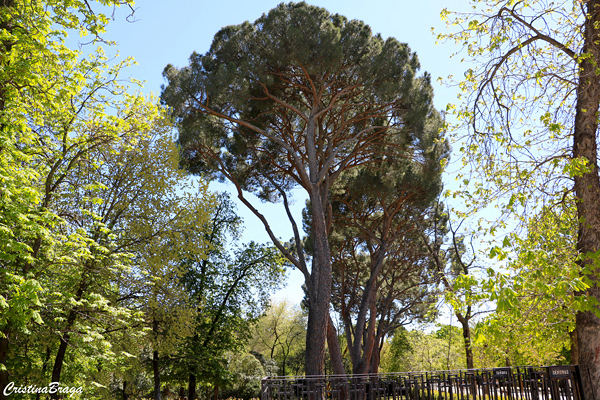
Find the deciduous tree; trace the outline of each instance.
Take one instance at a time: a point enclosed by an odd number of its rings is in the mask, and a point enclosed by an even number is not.
[[[290,372],[288,366],[290,357],[302,351],[304,347],[304,340],[306,333],[306,320],[305,316],[301,310],[291,304],[286,300],[282,300],[271,304],[265,315],[260,318],[255,327],[254,333],[248,346],[254,351],[260,353],[264,356],[277,362],[278,375],[285,376]]]
[[[268,303],[270,294],[280,286],[284,275],[284,260],[275,248],[251,242],[244,244],[238,243],[241,232],[241,219],[236,215],[233,203],[226,194],[219,194],[216,206],[211,212],[210,219],[200,226],[196,232],[187,238],[188,243],[204,242],[209,245],[207,256],[200,256],[192,251],[184,251],[180,253],[180,263],[183,273],[181,280],[195,310],[195,317],[191,327],[193,332],[176,352],[180,360],[175,367],[188,383],[188,398],[194,398],[197,384],[217,388],[228,380],[227,354],[240,352],[249,339],[252,329],[252,325],[264,311]]]
[[[576,209],[571,201],[561,207],[555,207],[551,210],[544,210],[530,218],[527,228],[527,235],[512,234],[510,252],[515,255],[504,271],[495,271],[481,283],[484,292],[497,303],[497,309],[479,325],[479,341],[485,343],[486,350],[502,360],[508,360],[514,365],[550,365],[564,362],[577,359],[577,340],[570,340],[575,324],[574,309],[583,309],[582,298],[576,293],[586,287],[581,276],[580,267],[577,263],[576,238]]]
[[[462,147],[466,162],[471,162],[484,179],[472,191],[483,205],[491,203],[500,197],[506,200],[497,202],[504,214],[522,218],[559,203],[571,193],[575,196],[578,226],[576,256],[588,288],[578,293],[590,300],[585,307],[575,310],[578,359],[572,360],[591,372],[584,385],[586,398],[600,395],[600,312],[598,307],[600,296],[600,277],[596,261],[600,243],[600,182],[598,167],[598,114],[600,103],[600,75],[597,68],[600,56],[600,2],[596,0],[582,1],[499,1],[473,1],[473,11],[466,14],[454,14],[450,23],[457,27],[455,32],[441,36],[464,45],[469,59],[475,62],[475,68],[467,70],[461,86],[466,94],[464,106],[459,107],[457,117],[470,129]],[[442,15],[446,20],[451,14],[444,10]]]

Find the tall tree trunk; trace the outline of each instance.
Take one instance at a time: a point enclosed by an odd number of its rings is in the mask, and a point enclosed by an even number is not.
[[[346,375],[341,352],[338,339],[337,330],[330,316],[327,331],[327,341],[333,373],[335,375]]]
[[[379,346],[376,346],[376,347],[372,353],[369,365],[369,371],[367,371],[371,374],[377,374],[378,372],[379,367],[380,363],[380,350]]]
[[[385,241],[382,239],[382,244],[375,254],[375,260],[371,267],[369,278],[365,286],[359,305],[359,311],[355,322],[350,318],[350,314],[345,315],[344,322],[347,326],[346,337],[352,363],[352,370],[353,374],[363,374],[368,373],[371,367],[371,358],[374,352],[377,352],[376,346],[377,342],[376,337],[377,313],[376,294],[378,287],[377,281],[386,256],[386,248]],[[348,328],[354,323],[354,330]]]
[[[61,338],[58,350],[55,359],[52,372],[51,382],[60,382],[60,378],[63,364],[64,364],[64,360],[69,343],[70,337],[70,332],[74,325],[77,316],[76,309],[71,309],[68,314],[65,328],[65,332]],[[76,302],[80,301],[87,286],[85,283],[85,274],[74,297]],[[51,396],[52,399],[58,399],[59,394],[54,392]]]
[[[600,187],[597,152],[598,112],[600,104],[600,81],[597,70],[597,64],[600,60],[600,0],[590,0],[585,3],[587,14],[584,25],[584,41],[583,52],[591,57],[584,57],[580,64],[574,132],[573,153],[574,158],[584,158],[588,160],[591,171],[575,177],[575,192],[577,200],[577,210],[580,223],[578,232],[577,249],[580,254],[584,255],[600,251]],[[589,378],[584,380],[584,394],[586,399],[593,399],[593,392],[600,400],[600,319],[591,311],[577,313],[576,318],[579,362],[585,371],[584,376],[588,376],[587,372],[589,368]],[[594,270],[590,276],[591,286],[585,294],[600,300],[600,272]],[[584,257],[581,263],[586,266],[592,263]]]
[[[8,330],[3,331],[4,336],[0,340],[0,365],[6,366],[7,358],[8,358],[9,344],[10,330],[6,329]],[[8,385],[9,381],[9,377],[8,370],[2,369],[0,372],[0,400],[6,400],[6,396],[4,394],[4,388]]]
[[[159,355],[158,350],[154,350],[153,353],[152,365],[153,369],[154,387],[154,399],[157,400],[161,400],[161,390],[160,392],[161,386],[160,378],[159,359]]]
[[[305,372],[307,376],[324,374],[324,364],[330,301],[331,294],[332,272],[325,214],[325,206],[327,193],[321,193],[319,186],[314,185],[310,197],[312,208],[312,222],[314,246],[314,252],[311,271],[308,304],[309,309],[307,326]]]
[[[63,364],[70,338],[70,334],[67,332],[61,337],[60,343],[57,354],[55,358],[54,366],[52,371],[52,375],[51,382],[60,382],[60,377]],[[59,394],[54,392],[51,396],[52,399],[58,399]],[[73,314],[75,312],[70,312]],[[68,328],[70,331],[70,326]]]
[[[192,373],[189,374],[188,385],[188,400],[195,400],[196,396],[196,375]]]
[[[469,323],[470,317],[470,309],[464,317],[461,313],[456,313],[457,318],[461,324],[462,328],[463,338],[466,360],[467,369],[474,369],[473,355],[471,343],[471,335]]]

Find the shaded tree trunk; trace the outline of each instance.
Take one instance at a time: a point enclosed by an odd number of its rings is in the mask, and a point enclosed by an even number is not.
[[[190,375],[189,373],[188,386],[188,400],[195,400],[196,396],[196,375],[192,373]]]
[[[71,309],[68,314],[65,332],[61,338],[59,346],[52,371],[51,382],[60,382],[60,378],[63,364],[70,338],[70,332],[73,326],[77,316],[75,309]],[[77,302],[81,300],[84,291],[87,286],[83,281],[79,287],[74,297]],[[58,399],[59,394],[54,392],[51,396],[52,399]],[[83,279],[85,282],[85,277]]]
[[[570,353],[570,358],[569,363],[572,364],[579,364],[578,345],[577,330],[576,328],[571,332],[569,333],[570,337],[570,342],[571,346]]]
[[[600,60],[600,0],[591,0],[585,3],[587,14],[583,29],[584,40],[583,53],[592,55],[584,58],[580,63],[573,143],[573,157],[588,159],[591,171],[574,177],[574,187],[577,200],[577,210],[580,223],[578,232],[577,249],[580,254],[585,255],[600,251],[600,188],[597,147],[598,113],[600,102],[600,81],[597,71],[597,64]],[[600,399],[600,320],[592,310],[576,314],[577,345],[578,361],[585,371],[589,370],[589,378],[584,380],[584,394],[586,399],[594,399],[593,394]],[[598,271],[593,271],[590,277],[591,285],[586,294],[600,300],[600,277]],[[593,262],[584,258],[580,263],[585,267]]]
[[[159,359],[159,355],[158,350],[154,350],[153,353],[152,365],[153,369],[154,391],[154,400],[161,400],[161,390],[160,392],[161,386],[160,378]]]
[[[378,372],[379,367],[380,363],[380,354],[381,348],[380,350],[379,346],[373,352],[371,356],[370,364],[368,373],[373,374],[377,374]]]
[[[53,368],[51,382],[60,382],[60,377],[62,368],[64,361],[64,359],[69,342],[70,338],[70,333],[66,332],[61,339],[57,354],[55,358],[55,362]],[[53,393],[51,396],[52,399],[58,399],[59,395],[58,393]]]
[[[3,332],[4,336],[0,340],[0,364],[5,365],[7,361],[9,348],[9,342],[8,338],[10,334],[10,330],[6,330]],[[8,370],[0,370],[0,400],[6,400],[6,396],[4,394],[4,388],[9,384],[9,379]]]
[[[327,331],[327,341],[333,373],[335,375],[346,375],[341,352],[338,339],[337,330],[330,316]]]

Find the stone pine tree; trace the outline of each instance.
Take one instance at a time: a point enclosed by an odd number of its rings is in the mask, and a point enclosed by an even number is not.
[[[456,29],[445,37],[464,45],[473,67],[467,71],[461,85],[466,96],[464,106],[457,109],[459,118],[469,130],[463,148],[466,160],[475,164],[477,171],[483,173],[483,183],[474,192],[483,205],[503,197],[508,201],[499,203],[502,210],[526,225],[528,217],[542,210],[550,210],[566,201],[574,193],[577,212],[577,261],[588,288],[578,293],[588,299],[587,306],[576,309],[576,324],[572,353],[585,370],[585,397],[598,399],[600,395],[600,276],[598,269],[598,255],[600,251],[600,181],[598,165],[598,123],[600,104],[600,0],[548,2],[543,0],[525,1],[494,0],[490,1],[472,1],[471,12],[450,18],[446,10],[442,14]]]
[[[441,137],[441,118],[434,114],[429,118],[425,135],[407,149],[403,157],[386,158],[373,165],[367,164],[343,174],[331,190],[332,215],[330,241],[333,269],[332,303],[343,322],[345,336],[354,374],[377,373],[379,366],[379,355],[384,339],[398,327],[423,315],[434,297],[430,286],[435,278],[432,273],[431,262],[420,236],[420,231],[430,231],[428,217],[442,188],[441,182],[442,162],[448,155],[448,147]]]
[[[185,165],[191,173],[202,174],[229,181],[235,185],[239,199],[260,219],[274,244],[304,276],[309,298],[306,361],[306,375],[322,374],[331,291],[331,265],[326,222],[330,208],[328,196],[330,186],[343,171],[377,159],[372,156],[384,148],[393,157],[419,138],[424,128],[424,122],[433,111],[430,79],[427,74],[417,78],[418,61],[407,45],[373,34],[367,25],[304,3],[282,4],[252,23],[248,22],[224,28],[215,35],[211,48],[206,54],[191,54],[189,66],[179,69],[169,65],[164,72],[167,83],[162,92],[162,101],[171,108],[179,127],[179,141]],[[293,188],[302,188],[311,202],[314,251],[310,268],[301,243],[301,234],[289,208],[290,193]],[[294,233],[294,252],[276,237],[266,216],[260,213],[245,195],[253,192],[264,201],[283,203]],[[384,146],[390,139],[402,134],[406,139],[394,148]]]

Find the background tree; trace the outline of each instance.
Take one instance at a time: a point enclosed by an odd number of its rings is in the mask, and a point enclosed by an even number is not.
[[[420,230],[425,229],[426,219],[441,189],[442,160],[447,157],[448,149],[441,136],[441,119],[433,112],[427,123],[426,133],[400,157],[392,159],[385,158],[374,165],[362,166],[342,175],[332,189],[332,232],[330,238],[333,260],[333,304],[343,320],[346,340],[353,366],[353,373],[376,373],[379,365],[379,354],[385,338],[406,321],[421,318],[427,311],[427,305],[433,302],[432,290],[435,277],[430,269],[431,261],[420,237]]]
[[[426,117],[432,112],[429,76],[414,78],[419,66],[415,56],[406,46],[393,39],[383,40],[364,24],[304,3],[280,5],[254,22],[225,28],[216,34],[209,52],[204,55],[192,54],[189,67],[178,69],[168,65],[164,72],[168,85],[163,89],[162,98],[177,118],[185,166],[193,173],[207,173],[234,183],[240,199],[263,223],[274,244],[304,276],[309,296],[306,362],[306,374],[322,375],[331,288],[331,268],[326,217],[329,212],[329,188],[342,172],[371,160],[382,144],[397,135],[412,138],[403,144],[408,145],[422,134]],[[294,231],[295,255],[274,235],[268,221],[243,194],[247,190],[267,201],[282,201]],[[302,187],[311,202],[314,248],[311,269],[307,265],[299,230],[289,210],[288,196],[294,187]],[[403,145],[386,150],[402,153]]]
[[[577,261],[588,287],[578,293],[590,300],[584,307],[575,309],[576,319],[577,362],[591,373],[585,383],[585,397],[592,398],[600,392],[600,365],[596,355],[600,353],[600,313],[598,308],[600,292],[596,255],[600,248],[600,179],[598,173],[598,112],[600,104],[600,78],[597,72],[597,65],[600,58],[600,2],[593,0],[584,2],[510,1],[473,2],[474,8],[470,14],[456,14],[450,24],[458,26],[456,32],[440,36],[463,44],[477,68],[468,70],[461,85],[467,95],[464,105],[457,110],[457,116],[470,130],[464,141],[465,162],[471,162],[484,179],[475,185],[474,196],[481,204],[493,203],[498,197],[501,211],[518,219],[561,203],[572,192],[575,198],[578,225],[577,242]],[[441,16],[446,19],[451,15],[445,10]]]
[[[460,328],[450,325],[438,325],[438,329],[428,333],[419,329],[408,331],[401,329],[396,330],[390,344],[384,349],[382,357],[382,367],[387,372],[456,370],[465,368],[465,359]]]
[[[253,351],[262,354],[263,356],[276,362],[277,370],[277,374],[281,376],[289,375],[290,370],[288,366],[290,358],[303,351],[306,332],[306,317],[299,307],[295,307],[286,300],[273,302],[267,311],[258,321],[248,347]]]
[[[475,250],[471,241],[470,250],[465,243],[465,236],[457,232],[465,220],[458,223],[458,227],[454,228],[451,219],[450,212],[443,204],[438,201],[428,218],[428,230],[424,230],[421,235],[436,270],[437,280],[442,286],[444,294],[444,301],[452,307],[453,312],[461,326],[465,351],[467,369],[475,368],[473,349],[473,336],[472,332],[474,318],[489,311],[483,308],[483,304],[489,297],[484,292],[481,286],[480,277],[475,273],[478,267],[475,263],[477,259]]]
[[[181,252],[180,262],[183,273],[181,280],[195,310],[195,319],[192,325],[193,333],[178,350],[175,368],[180,376],[187,378],[188,384],[188,398],[193,399],[196,393],[197,384],[215,389],[226,384],[231,377],[228,369],[227,354],[241,352],[248,341],[252,330],[252,325],[264,311],[269,301],[269,295],[280,286],[284,276],[284,262],[278,251],[274,248],[252,242],[245,244],[238,243],[241,232],[241,219],[235,214],[233,202],[224,194],[219,194],[217,204],[210,216],[209,220],[186,240],[191,244],[204,241],[210,246],[206,257],[200,257],[193,252]]]
[[[551,210],[544,210],[530,219],[525,236],[514,234],[510,236],[511,247],[507,250],[516,255],[507,265],[507,270],[493,273],[480,283],[485,291],[497,303],[497,309],[484,320],[478,328],[479,348],[484,344],[486,351],[502,361],[506,360],[513,365],[546,365],[570,363],[572,359],[577,359],[576,348],[570,347],[577,342],[569,339],[575,325],[575,316],[572,310],[582,308],[581,299],[576,293],[584,288],[577,263],[576,238],[576,210],[573,204],[566,203],[563,207],[555,207]]]
[[[184,172],[178,168],[177,150],[171,140],[171,127],[158,117],[146,114],[144,121],[151,124],[148,130],[131,133],[122,141],[100,146],[86,154],[86,168],[77,168],[68,175],[56,205],[58,212],[64,216],[68,230],[75,232],[86,232],[91,254],[75,255],[72,263],[63,262],[59,273],[47,275],[48,287],[53,284],[55,290],[48,298],[47,308],[43,315],[48,317],[50,329],[60,332],[60,342],[52,369],[52,381],[65,381],[62,371],[68,349],[81,357],[98,358],[98,364],[109,367],[115,354],[110,350],[114,333],[120,330],[130,331],[141,324],[140,320],[131,319],[141,308],[146,314],[154,333],[151,337],[157,348],[165,334],[158,335],[158,321],[162,321],[169,315],[169,334],[171,343],[174,336],[185,336],[186,317],[189,323],[190,311],[181,287],[174,286],[179,274],[177,256],[183,249],[204,257],[209,245],[199,240],[192,245],[184,240],[198,225],[207,220],[212,201],[206,186],[187,186],[189,192],[183,193]],[[90,371],[87,376],[94,377],[94,372]]]

